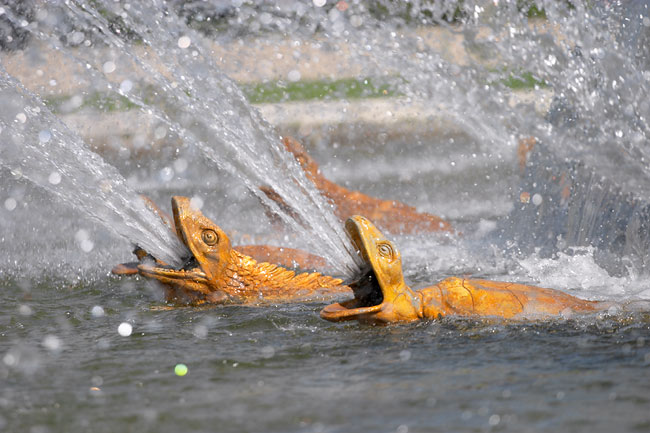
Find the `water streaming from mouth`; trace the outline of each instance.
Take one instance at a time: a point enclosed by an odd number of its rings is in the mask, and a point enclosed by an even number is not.
[[[185,145],[199,149],[204,160],[235,175],[263,202],[315,250],[329,261],[340,275],[352,277],[359,267],[358,258],[338,220],[293,159],[279,143],[279,138],[249,105],[236,85],[224,75],[220,74],[210,59],[210,53],[199,35],[182,25],[167,9],[163,3],[154,1],[131,4],[121,16],[126,25],[136,29],[145,51],[129,45],[115,35],[104,17],[106,9],[94,8],[92,2],[69,2],[64,9],[51,8],[37,26],[37,36],[54,48],[63,51],[67,58],[77,63],[85,75],[107,89],[119,89],[117,92],[153,115],[170,130],[176,133]],[[104,43],[118,51],[116,55],[136,68],[135,74],[141,81],[122,80],[115,71],[118,60],[97,64],[97,59],[88,58],[89,52],[73,52],[60,43],[56,25],[68,15],[84,25]],[[269,186],[278,193],[289,207],[296,210],[300,218],[294,220],[258,188],[263,185]],[[151,81],[156,85],[157,91],[151,91]]]
[[[517,202],[521,187],[539,198],[515,207],[496,243],[517,241],[520,251],[539,247],[540,233],[552,226],[551,238],[562,237],[563,242],[553,242],[549,255],[571,245],[593,245],[604,251],[614,250],[613,262],[628,254],[641,257],[634,266],[643,268],[646,258],[642,211],[626,212],[627,207],[643,210],[648,202],[648,172],[644,164],[647,138],[648,89],[642,56],[629,35],[640,30],[639,19],[623,31],[621,10],[552,2],[535,2],[538,10],[544,9],[545,19],[531,18],[518,2],[468,2],[434,5],[419,1],[406,8],[391,2],[381,4],[390,12],[379,17],[376,9],[351,3],[326,10],[318,7],[306,15],[303,7],[282,5],[268,18],[253,17],[255,6],[239,4],[225,34],[210,34],[220,43],[246,30],[252,33],[268,31],[267,25],[286,33],[297,31],[294,48],[314,36],[320,44],[340,40],[345,41],[349,57],[377,77],[389,78],[403,105],[418,104],[438,108],[449,122],[477,144],[466,149],[450,138],[448,147],[417,134],[403,165],[386,164],[382,171],[401,170],[397,176],[411,179],[443,172],[474,190],[510,175],[490,172],[515,164],[517,141],[531,135],[557,160],[549,163],[531,158],[524,186],[504,192]],[[125,98],[142,113],[148,113],[182,144],[175,152],[182,157],[187,148],[199,151],[191,156],[237,176],[244,185],[332,263],[340,273],[350,275],[356,267],[355,256],[337,220],[311,187],[294,161],[282,150],[274,133],[247,102],[238,87],[214,67],[214,44],[183,24],[184,19],[195,27],[207,16],[181,9],[182,19],[177,16],[171,3],[151,1],[98,6],[93,2],[69,2],[40,13],[27,27],[45,46],[56,49],[78,67],[77,78],[91,82],[93,88]],[[549,220],[532,231],[526,212],[538,214],[540,199],[550,210],[555,186],[537,170],[544,165],[561,166],[565,157],[580,160],[589,168],[574,175],[578,180],[596,172],[589,182],[575,182],[575,216],[564,221],[555,210],[539,215]],[[631,215],[619,222],[626,227],[639,226],[639,230],[628,230],[624,248],[613,249],[595,214]],[[299,215],[303,224],[296,224],[259,190],[260,185],[272,186]],[[489,198],[473,213],[493,219],[512,207]],[[603,187],[602,176],[617,186],[606,200],[579,191]],[[506,82],[533,81],[525,93],[513,92]],[[301,17],[304,27],[289,19],[273,18],[274,14]],[[371,153],[386,154],[381,143],[373,143]],[[459,197],[453,215],[463,215],[463,200]],[[443,161],[431,150],[438,147],[448,150]],[[454,16],[464,17],[462,26],[445,21]],[[454,48],[446,49],[438,39],[447,39]],[[74,22],[77,30],[60,24]],[[423,155],[410,164],[411,155]],[[247,27],[251,18],[259,26]],[[39,46],[29,56],[37,58]],[[429,167],[425,161],[437,158]],[[414,26],[412,19],[425,26]]]
[[[0,165],[9,168],[17,179],[23,177],[60,198],[64,201],[125,238],[171,264],[180,265],[187,251],[174,234],[145,204],[131,188],[127,186],[126,181],[115,168],[105,162],[96,154],[88,150],[82,140],[55,116],[50,111],[45,105],[13,78],[0,66],[0,97],[3,102],[0,108]]]

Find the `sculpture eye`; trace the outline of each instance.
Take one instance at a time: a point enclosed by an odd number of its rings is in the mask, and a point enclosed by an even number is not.
[[[217,234],[214,230],[208,229],[207,229],[203,231],[201,236],[204,243],[210,246],[212,246],[218,243],[219,238]]]
[[[378,253],[382,256],[386,258],[391,259],[393,258],[393,251],[392,246],[386,243],[382,244],[378,245]]]

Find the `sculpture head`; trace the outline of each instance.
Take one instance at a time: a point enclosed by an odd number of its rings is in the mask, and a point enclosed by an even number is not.
[[[188,291],[202,293],[212,301],[217,301],[214,297],[218,295],[219,281],[225,278],[226,268],[231,258],[231,247],[230,240],[222,229],[201,213],[199,209],[193,206],[189,198],[177,196],[172,198],[172,207],[174,223],[178,238],[189,248],[191,254],[180,269],[176,269],[169,266],[145,264],[138,265],[138,271],[141,275],[155,279],[165,284]]]
[[[409,288],[405,283],[402,271],[401,256],[399,252],[392,242],[386,239],[382,233],[367,219],[361,216],[353,216],[346,221],[346,230],[367,266],[362,278],[350,285],[354,293],[354,299],[340,303],[333,304],[326,307],[321,311],[321,317],[327,320],[336,321],[357,320],[374,323],[405,322],[421,319],[421,298]]]

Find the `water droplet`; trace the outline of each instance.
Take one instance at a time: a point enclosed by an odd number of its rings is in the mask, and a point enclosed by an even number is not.
[[[39,132],[39,140],[41,143],[45,143],[49,141],[51,139],[51,135],[50,131],[46,130],[43,130]]]
[[[409,429],[407,425],[399,425],[396,430],[396,433],[408,433]]]
[[[118,327],[118,332],[121,336],[126,337],[131,335],[132,331],[132,325],[126,322],[122,322]]]
[[[81,44],[84,41],[85,37],[84,33],[83,33],[79,31],[74,31],[69,34],[68,39],[72,44],[77,45]]]
[[[105,312],[103,308],[104,307],[98,306],[100,305],[96,305],[92,307],[91,311],[91,315],[94,317],[100,317],[104,316]]]
[[[113,72],[116,70],[116,66],[114,62],[112,61],[108,61],[104,63],[102,68],[104,73],[108,74]]]
[[[181,36],[178,40],[178,47],[184,49],[189,47],[191,43],[191,39],[187,36],[183,35],[185,36]]]
[[[5,200],[4,204],[5,208],[9,211],[13,211],[16,207],[17,205],[17,201],[13,198],[9,198]]]
[[[539,194],[535,193],[532,198],[532,202],[535,206],[539,206],[542,202],[543,201],[543,197]]]
[[[544,61],[546,65],[550,67],[555,65],[557,61],[557,58],[552,54],[550,54]]]
[[[127,79],[120,83],[120,91],[127,93],[131,91],[133,87],[133,82]]]
[[[412,355],[410,351],[408,350],[402,350],[399,355],[401,361],[406,361],[410,360]]]
[[[191,198],[190,203],[190,207],[196,210],[200,210],[203,207],[204,203],[203,199],[198,196],[195,196]]]
[[[158,140],[163,139],[167,134],[167,130],[166,126],[162,125],[157,127],[156,127],[154,131],[154,138]]]
[[[55,172],[50,173],[49,177],[48,178],[49,183],[53,185],[57,185],[61,182],[62,178],[60,174],[60,173],[55,171]]]
[[[262,24],[266,25],[270,24],[272,20],[272,16],[267,12],[262,12],[264,13],[260,14],[259,19]]]
[[[643,20],[643,25],[646,27],[650,27],[650,18],[648,17],[644,17]]]
[[[29,316],[34,313],[33,312],[32,308],[27,305],[23,304],[21,304],[18,309],[20,315],[21,314],[23,316]]]
[[[57,86],[58,83],[57,82],[55,79],[51,79],[48,83],[51,87],[53,87]]]
[[[272,346],[268,345],[270,346],[266,346],[261,349],[262,356],[267,359],[272,358],[275,354],[275,350]]]
[[[313,0],[313,4],[317,7],[323,7],[326,3],[328,1],[324,0]]]
[[[164,167],[164,168],[160,170],[159,177],[162,182],[168,182],[173,179],[174,175],[175,175],[174,170],[170,167]]]
[[[61,346],[61,342],[59,338],[53,335],[47,335],[44,339],[42,343],[45,348],[51,351],[56,351],[60,350]]]
[[[3,358],[3,362],[8,366],[13,366],[17,364],[18,360],[15,355],[11,353],[7,353]]]
[[[489,425],[491,426],[495,426],[499,424],[501,419],[499,415],[498,414],[495,414],[491,415],[488,421]]]
[[[174,170],[178,173],[182,173],[187,169],[188,165],[188,161],[182,158],[180,158],[173,162]]]
[[[293,69],[295,70],[291,70],[288,74],[288,77],[289,81],[295,82],[299,81],[301,77],[301,73],[297,70]]]
[[[87,240],[83,240],[80,244],[80,248],[83,249],[81,250],[87,253],[91,251],[94,247],[94,243],[90,240],[86,239]]]
[[[207,327],[203,325],[196,325],[193,332],[196,337],[202,339],[207,337],[208,331]]]
[[[15,117],[17,121],[21,123],[25,123],[27,119],[27,117],[25,113],[19,112]]]
[[[622,138],[623,136],[623,131],[621,130],[617,130],[615,133],[616,137],[618,138]]]

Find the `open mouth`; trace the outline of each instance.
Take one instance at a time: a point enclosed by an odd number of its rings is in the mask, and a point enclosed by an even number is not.
[[[138,265],[138,272],[146,277],[155,278],[165,282],[169,282],[175,280],[193,280],[197,282],[207,282],[207,275],[202,271],[199,263],[195,256],[191,254],[178,269],[177,268],[155,261]],[[180,214],[182,210],[182,204],[179,203],[179,199],[175,198],[172,201],[172,209],[177,235],[183,244],[191,251],[192,251],[184,232],[181,228]]]
[[[367,268],[359,279],[349,285],[353,291],[354,299],[326,306],[321,312],[321,317],[331,321],[358,320],[360,316],[373,314],[381,310],[384,297],[379,281],[374,269],[374,259],[373,255],[374,239],[368,229],[367,224],[374,229],[374,226],[362,217],[355,216],[346,221],[346,231],[366,264]]]
[[[178,268],[178,269],[171,266],[158,264],[153,265],[149,264],[142,264],[138,265],[138,269],[139,273],[145,276],[153,278],[169,280],[186,280],[207,281],[207,276],[200,268],[198,262],[195,257],[192,256],[186,260],[182,267]]]

